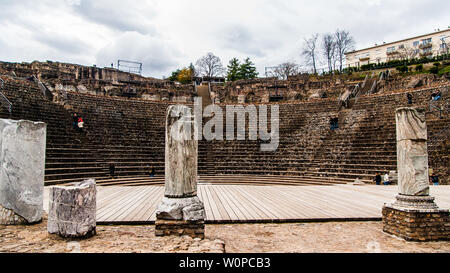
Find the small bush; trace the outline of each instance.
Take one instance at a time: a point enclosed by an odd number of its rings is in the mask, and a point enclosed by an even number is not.
[[[408,67],[405,65],[400,65],[402,66],[397,66],[396,69],[397,70],[402,73],[404,73],[408,71]]]
[[[419,64],[415,66],[415,71],[419,72],[423,71],[423,64]]]
[[[438,74],[439,70],[440,69],[436,66],[432,66],[434,67],[431,67],[429,71],[430,71],[430,73],[434,74]]]
[[[450,74],[450,65],[449,65],[444,68],[440,70],[439,69],[438,75],[441,76],[444,74]]]
[[[433,65],[437,67],[439,67],[440,66],[440,62],[434,62]]]

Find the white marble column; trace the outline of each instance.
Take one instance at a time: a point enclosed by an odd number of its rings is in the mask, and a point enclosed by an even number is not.
[[[166,118],[166,136],[165,159],[165,195],[157,209],[156,214],[157,219],[164,220],[203,221],[205,216],[204,206],[197,196],[197,170],[198,142],[194,137],[195,120],[191,108],[183,105],[172,105],[168,107]]]
[[[428,163],[427,142],[427,128],[425,118],[425,110],[406,107],[396,109],[396,129],[397,151],[398,185],[398,190],[399,194],[396,196],[395,207],[419,209],[434,209],[438,207],[434,202],[434,198],[429,195]]]
[[[425,112],[412,108],[404,107],[396,110],[396,129],[397,151],[398,181],[399,193],[405,195],[424,196],[429,195],[428,166],[427,139],[427,129],[425,119]]]
[[[0,224],[27,224],[41,221],[43,210],[44,171],[45,165],[46,131],[46,124],[42,122],[35,122],[23,120],[14,120],[0,119]]]
[[[177,198],[192,197],[197,195],[197,166],[198,144],[194,137],[194,133],[195,123],[192,111],[189,107],[182,105],[173,105],[168,108],[166,118],[165,175],[165,197]]]

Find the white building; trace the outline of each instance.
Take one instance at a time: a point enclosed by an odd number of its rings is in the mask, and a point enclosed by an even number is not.
[[[431,33],[397,41],[383,44],[363,49],[353,51],[346,53],[346,67],[359,67],[362,65],[373,63],[380,63],[398,59],[406,59],[428,57],[449,53],[450,39],[450,27],[445,30],[441,30]]]

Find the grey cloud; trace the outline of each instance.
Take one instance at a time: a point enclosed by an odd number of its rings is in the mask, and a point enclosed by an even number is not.
[[[235,25],[227,27],[220,31],[218,31],[217,38],[221,41],[221,45],[228,49],[232,49],[241,53],[244,55],[247,55],[259,57],[263,57],[267,54],[263,50],[278,48],[278,44],[273,40],[268,39],[253,35],[256,32],[252,32],[244,26],[239,25]]]
[[[79,4],[71,5],[75,12],[93,22],[121,31],[135,31],[144,34],[156,34],[156,27],[152,25],[147,21],[157,14],[154,10],[144,8],[143,1],[124,1],[110,0],[106,1],[98,0],[80,0]]]
[[[74,38],[69,35],[62,35],[55,33],[46,33],[40,32],[42,33],[33,33],[33,39],[53,49],[55,49],[61,52],[69,54],[81,54],[84,52],[88,52],[93,49],[81,40]]]
[[[123,59],[131,61],[142,62],[143,64],[143,74],[155,77],[160,77],[163,75],[168,75],[172,69],[176,68],[179,64],[178,59],[182,56],[178,49],[163,40],[148,36],[135,32],[127,32],[120,36],[112,43],[101,49],[97,55],[97,63],[104,66],[108,66],[112,63],[116,63],[117,59]]]

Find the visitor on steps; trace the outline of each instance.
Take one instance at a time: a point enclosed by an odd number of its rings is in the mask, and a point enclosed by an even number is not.
[[[408,104],[412,104],[412,98],[413,98],[411,94],[409,93],[407,93],[407,96]]]
[[[110,163],[109,166],[110,177],[113,178],[114,178],[115,174],[115,167],[114,163]]]
[[[431,177],[430,178],[430,179],[433,184],[434,185],[438,185],[439,183],[439,179],[438,174],[437,176],[434,172]]]
[[[79,130],[77,129],[79,129],[78,126],[78,117],[76,113],[73,113],[73,117],[72,115],[73,121],[73,129]]]
[[[329,120],[330,126],[330,130],[333,130],[338,129],[338,118],[330,118],[330,122]]]
[[[374,180],[376,184],[376,185],[380,185],[381,183],[381,175],[378,173],[377,173],[374,179]]]
[[[440,99],[441,97],[441,92],[438,90],[431,95],[433,101],[436,101]]]
[[[384,180],[383,184],[385,185],[389,185],[390,183],[389,179],[389,175],[387,172],[384,176]]]
[[[78,126],[78,130],[81,132],[83,128],[84,124],[84,121],[82,117],[79,117],[78,120],[78,124],[77,122]]]
[[[151,169],[151,172],[149,172],[149,176],[152,177],[156,176],[155,175],[155,169],[153,166]]]

